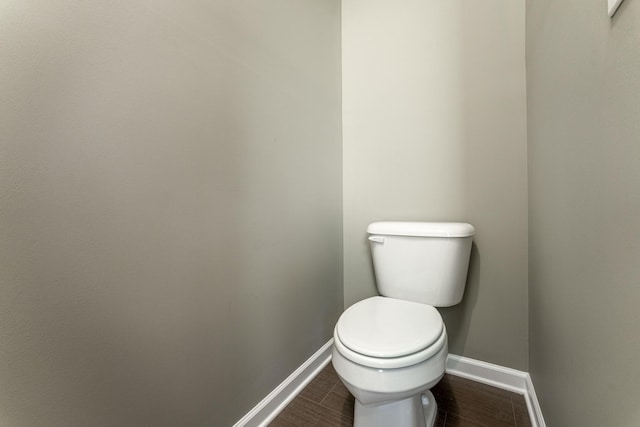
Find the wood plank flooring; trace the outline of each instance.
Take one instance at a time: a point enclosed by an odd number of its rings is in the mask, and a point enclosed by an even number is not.
[[[531,427],[524,397],[520,395],[451,375],[446,375],[432,390],[438,405],[438,411],[435,427]],[[299,427],[303,426],[350,427],[353,423],[354,399],[339,379],[330,362],[320,373],[271,423],[269,427]]]

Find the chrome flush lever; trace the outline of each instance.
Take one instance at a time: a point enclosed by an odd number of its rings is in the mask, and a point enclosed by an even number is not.
[[[368,239],[372,242],[381,243],[379,244],[384,244],[385,239],[381,236],[373,235],[368,237]]]

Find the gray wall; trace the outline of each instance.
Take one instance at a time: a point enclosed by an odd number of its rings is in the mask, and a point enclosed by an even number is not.
[[[524,43],[524,2],[503,0],[429,2],[409,0],[394,2],[383,0],[343,0],[343,93],[344,289],[346,306],[377,293],[365,232],[368,223],[378,220],[437,220],[468,221],[477,228],[468,283],[463,302],[457,306],[441,310],[448,328],[451,352],[523,370],[528,368],[526,122]]]
[[[530,369],[546,421],[552,427],[640,426],[640,370],[637,365],[640,355],[640,189],[640,4],[637,0],[626,0],[611,21],[606,14],[606,0],[536,0],[527,2],[528,141],[530,195],[530,280],[531,338]]]
[[[0,385],[0,426],[231,425],[330,338],[334,324],[343,307],[341,238],[340,7],[339,1],[119,1],[99,2],[23,0],[0,5]]]

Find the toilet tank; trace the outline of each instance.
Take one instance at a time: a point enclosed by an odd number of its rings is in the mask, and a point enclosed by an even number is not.
[[[473,235],[476,231],[472,225],[465,223],[441,222],[394,222],[387,221],[372,223],[367,227],[378,290],[384,296],[443,307],[455,305],[461,301],[464,291],[468,269]]]

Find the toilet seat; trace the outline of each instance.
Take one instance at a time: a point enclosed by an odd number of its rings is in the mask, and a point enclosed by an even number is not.
[[[413,302],[383,297],[372,297],[357,303],[345,311],[338,321],[334,331],[334,343],[338,351],[349,360],[368,367],[390,369],[410,366],[421,362],[433,356],[446,344],[446,331],[440,315],[434,307]]]

